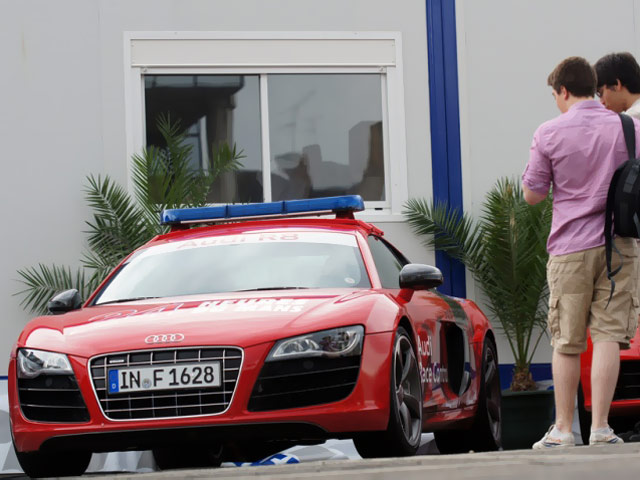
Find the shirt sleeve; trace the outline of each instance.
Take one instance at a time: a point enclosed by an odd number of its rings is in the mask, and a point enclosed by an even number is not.
[[[530,150],[530,157],[522,177],[523,184],[533,192],[545,195],[549,192],[552,180],[552,169],[550,160],[543,150],[541,139],[540,128],[535,132]]]

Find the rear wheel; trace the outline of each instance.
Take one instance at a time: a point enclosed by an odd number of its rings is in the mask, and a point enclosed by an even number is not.
[[[501,426],[501,392],[498,365],[497,350],[493,341],[489,337],[484,342],[483,356],[478,405],[478,409],[471,428],[467,430],[446,430],[433,432],[439,452],[444,454],[455,453],[464,453],[470,451],[490,451],[497,450],[502,447]]]
[[[418,364],[409,335],[404,328],[399,327],[395,336],[390,379],[390,416],[387,430],[380,432],[368,432],[360,434],[353,439],[358,453],[364,458],[407,456],[415,455],[420,443],[422,428],[422,389]]]
[[[84,473],[90,462],[92,454],[91,452],[42,452],[38,451],[32,452],[18,452],[14,444],[14,449],[19,463],[25,474],[32,478],[49,477],[80,476]]]
[[[178,447],[166,447],[153,449],[152,453],[157,466],[160,470],[164,470],[186,468],[198,468],[217,467],[221,465],[222,446],[205,447],[189,445]]]

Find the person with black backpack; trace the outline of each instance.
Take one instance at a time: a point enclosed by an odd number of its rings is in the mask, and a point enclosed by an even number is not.
[[[624,113],[640,120],[640,66],[632,54],[628,52],[620,52],[607,54],[598,60],[594,66],[597,77],[597,95],[604,106],[617,113]]]
[[[553,198],[553,219],[547,246],[549,257],[547,272],[550,296],[549,301],[548,322],[553,350],[552,367],[556,413],[556,420],[544,437],[533,445],[534,449],[561,448],[576,445],[572,430],[575,401],[580,375],[580,354],[586,350],[588,328],[593,342],[593,356],[591,377],[592,393],[592,421],[589,444],[607,444],[624,443],[606,423],[618,375],[620,349],[629,348],[631,319],[636,319],[638,262],[638,246],[633,238],[615,237],[615,245],[618,251],[614,269],[621,268],[616,273],[614,290],[608,273],[604,231],[607,196],[614,173],[629,157],[620,117],[592,98],[596,92],[596,72],[583,57],[569,57],[561,62],[548,77],[548,83],[561,115],[542,124],[534,134],[529,160],[522,178],[525,199],[530,205],[542,201],[552,188]],[[640,122],[631,119],[635,137],[640,133]]]

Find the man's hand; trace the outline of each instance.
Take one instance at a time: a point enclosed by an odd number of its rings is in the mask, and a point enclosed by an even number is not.
[[[530,190],[527,186],[523,184],[522,186],[525,200],[529,205],[534,205],[540,202],[546,198],[547,194],[541,194]]]

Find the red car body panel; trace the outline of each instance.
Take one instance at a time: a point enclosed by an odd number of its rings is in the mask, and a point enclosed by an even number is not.
[[[589,335],[587,349],[581,356],[581,374],[580,378],[584,400],[584,406],[587,411],[591,411],[592,407],[591,370],[593,351],[593,344]],[[640,395],[636,396],[638,397],[621,399],[614,396],[610,409],[610,416],[614,417],[623,416],[634,416],[640,418]],[[625,368],[625,363],[634,364],[640,367],[640,326],[636,331],[635,337],[631,339],[629,349],[620,351],[621,373]],[[635,371],[640,371],[636,366]],[[635,378],[638,376],[636,372]],[[619,385],[621,384],[619,379]]]
[[[372,287],[226,293],[187,296],[104,305],[92,305],[95,292],[81,309],[61,315],[34,318],[25,328],[11,353],[8,376],[8,388],[12,431],[16,448],[23,452],[38,450],[47,440],[68,436],[123,431],[149,431],[184,427],[293,423],[298,422],[318,426],[330,437],[348,437],[355,432],[385,430],[389,419],[390,403],[389,388],[394,332],[401,323],[412,335],[423,381],[424,431],[463,425],[472,419],[477,409],[483,346],[491,328],[487,319],[473,302],[444,296],[432,291],[382,288],[367,240],[368,234],[383,235],[378,229],[361,221],[344,219],[298,220],[287,219],[238,223],[175,231],[155,238],[142,248],[178,240],[209,241],[213,238],[259,232],[265,235],[282,235],[292,231],[339,232],[355,235]],[[92,357],[103,354],[175,347],[201,347],[210,345],[240,347],[243,352],[242,365],[230,405],[224,413],[189,417],[130,420],[113,420],[106,417],[97,399],[89,373],[89,363]],[[272,411],[248,411],[249,399],[265,359],[277,340],[317,331],[351,325],[364,325],[365,336],[357,385],[345,399],[332,403]],[[16,377],[16,354],[20,347],[67,353],[91,419],[84,423],[46,423],[27,420],[21,409]],[[465,341],[463,367],[468,375],[468,385],[456,392],[450,385],[451,372],[447,352],[447,336],[453,331]],[[184,335],[179,344],[146,344],[147,336],[176,333]],[[101,284],[108,284],[117,269]],[[280,308],[271,308],[277,301]]]

